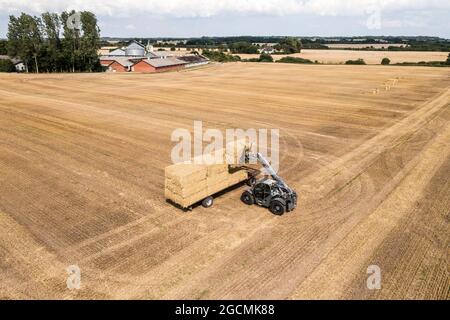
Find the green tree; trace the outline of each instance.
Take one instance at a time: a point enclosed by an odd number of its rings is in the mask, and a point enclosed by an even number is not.
[[[304,64],[313,64],[314,62],[308,59],[301,58],[297,57],[293,57],[289,56],[288,57],[284,57],[277,61],[279,63],[287,63]]]
[[[0,59],[0,72],[15,72],[15,67],[13,63],[12,63],[10,59]]]
[[[384,65],[389,65],[391,61],[390,60],[390,59],[386,57],[382,59],[381,64]]]
[[[27,72],[28,72],[29,58],[29,53],[25,45],[25,38],[23,28],[19,19],[11,15],[9,18],[7,37],[8,38],[7,49],[8,55],[11,57],[20,57],[24,63]]]
[[[100,47],[100,30],[97,25],[97,20],[94,14],[87,12],[75,13],[75,10],[70,12],[64,12],[59,16],[58,14],[46,12],[39,17],[33,17],[24,13],[18,17],[10,16],[8,27],[8,34],[7,51],[9,56],[19,58],[24,62],[27,72],[31,69],[38,72],[42,69],[48,72],[63,71],[100,71],[101,68],[97,52]],[[77,17],[75,26],[72,17]]]
[[[232,53],[254,54],[258,53],[258,47],[248,42],[242,41],[238,42],[235,42],[229,45],[229,47]]]
[[[7,45],[7,41],[5,40],[0,40],[0,55],[7,55],[8,53]]]
[[[42,27],[42,20],[38,17],[33,17],[29,15],[24,15],[24,23],[26,27],[26,32],[29,49],[34,62],[34,69],[36,73],[39,73],[39,58],[41,50],[43,46]]]
[[[45,64],[47,71],[56,71],[61,69],[61,44],[60,33],[61,25],[58,14],[53,13],[49,13],[47,12],[42,14],[43,29],[46,42],[44,48],[44,55],[46,59]]]
[[[299,39],[291,37],[288,37],[281,39],[279,43],[275,45],[275,49],[282,52],[286,54],[300,53],[302,48],[302,43]]]
[[[95,15],[91,12],[83,11],[81,14],[82,32],[81,41],[81,45],[80,49],[82,62],[81,71],[99,71],[101,66],[100,65],[98,54],[98,49],[100,49],[100,30],[97,24],[97,19]]]
[[[241,60],[239,56],[227,54],[223,52],[218,51],[214,51],[204,50],[202,54],[204,56],[213,61],[222,62],[230,62],[239,61]]]
[[[217,48],[218,50],[222,52],[226,52],[228,48],[227,45],[223,44],[219,44]]]
[[[259,62],[272,62],[274,61],[271,55],[269,54],[262,53],[259,58]]]
[[[72,26],[69,21],[69,17],[70,17],[76,13],[73,9],[71,12],[63,12],[60,17],[61,22],[63,31],[62,48],[62,56],[65,62],[64,70],[70,70],[73,72],[78,69],[80,53],[80,37],[79,35],[80,31]]]
[[[356,60],[350,60],[346,61],[345,65],[364,65],[367,63],[362,59],[358,59]]]
[[[33,62],[35,72],[39,72],[39,55],[43,45],[42,28],[42,22],[40,18],[31,16],[27,14],[23,13],[17,18],[11,15],[8,27],[8,54],[12,57],[20,57],[24,62],[28,71]]]

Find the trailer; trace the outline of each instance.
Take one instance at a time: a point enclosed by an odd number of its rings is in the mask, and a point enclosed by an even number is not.
[[[228,164],[210,165],[180,164],[177,164],[166,167],[165,172],[165,198],[184,209],[189,209],[197,203],[201,203],[203,207],[207,208],[212,206],[214,201],[214,195],[222,191],[239,184],[245,181],[250,184],[255,181],[254,176],[258,173],[243,167],[227,165]]]

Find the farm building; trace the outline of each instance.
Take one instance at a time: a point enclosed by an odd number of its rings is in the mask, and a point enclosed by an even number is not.
[[[163,59],[143,59],[133,64],[130,71],[137,72],[156,72],[173,71],[183,69],[188,62],[175,58],[167,58]]]
[[[26,66],[25,65],[22,60],[13,58],[12,60],[11,60],[15,67],[17,72],[23,72],[27,70]]]
[[[126,58],[120,57],[113,57],[115,58],[101,59],[100,61],[102,66],[107,67],[107,71],[112,72],[129,72],[131,67],[133,64],[133,62]]]
[[[259,50],[259,52],[263,54],[271,54],[275,53],[275,49],[272,47],[265,47]]]
[[[186,62],[185,68],[189,68],[204,65],[208,64],[209,63],[209,59],[201,55],[185,55],[187,56],[182,56],[178,57],[178,59],[183,61]]]
[[[100,57],[100,62],[103,67],[107,68],[107,72],[160,72],[180,69],[203,65],[209,63],[208,59],[202,56],[196,55],[190,55],[175,57],[173,53],[168,51],[153,51],[153,47],[150,45],[145,46],[133,40],[127,47],[115,49],[107,54]]]
[[[17,58],[12,58],[6,55],[0,55],[0,60],[10,60],[14,66],[16,71],[18,72],[22,72],[26,71],[26,67],[24,63],[21,59]]]
[[[111,46],[105,46],[101,47],[98,51],[98,53],[100,56],[105,55],[109,55],[111,54],[113,50],[117,49],[117,47]]]
[[[126,54],[125,50],[121,49],[122,48],[118,48],[104,55],[111,56],[125,56]]]
[[[155,58],[158,58],[163,59],[175,56],[175,54],[169,51],[154,51],[152,53]]]
[[[144,56],[146,55],[146,51],[145,46],[135,41],[132,41],[125,49],[125,56],[135,56],[139,57]]]

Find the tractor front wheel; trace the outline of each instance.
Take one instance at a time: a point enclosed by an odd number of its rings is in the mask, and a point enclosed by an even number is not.
[[[281,216],[282,215],[285,213],[285,208],[284,204],[277,200],[275,200],[270,203],[269,210],[275,215]]]

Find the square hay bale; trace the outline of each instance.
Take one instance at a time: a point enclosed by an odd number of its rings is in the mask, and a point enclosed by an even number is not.
[[[165,197],[170,200],[184,208],[186,208],[196,203],[209,196],[210,195],[207,189],[204,190],[187,197],[183,197],[179,195],[171,193],[167,188],[165,191]]]
[[[229,186],[231,186],[233,185],[241,182],[247,180],[248,176],[248,172],[245,170],[239,170],[229,175],[229,178],[226,180],[229,181]]]
[[[219,174],[212,175],[207,177],[207,184],[209,185],[213,185],[221,181],[224,181],[229,179],[230,178],[230,174],[226,171]]]
[[[205,172],[207,172],[207,167],[199,168],[187,168],[185,164],[182,164],[183,169],[178,169],[170,168],[165,172],[169,177],[166,176],[165,185],[165,197],[183,207],[186,208],[210,196],[238,183],[247,179],[247,170],[240,170],[230,173],[228,170],[218,174],[214,174],[201,180],[197,180],[205,176]],[[175,173],[183,174],[180,176],[176,176]],[[180,183],[180,181],[186,183],[184,184]],[[192,167],[196,165],[188,165]]]
[[[192,164],[177,164],[166,167],[165,174],[166,180],[169,180],[169,183],[183,187],[193,184],[198,183],[206,179],[207,175],[207,168],[204,166]]]
[[[181,186],[177,184],[173,184],[170,179],[166,179],[165,184],[165,188],[174,194],[180,196],[184,198],[189,197],[197,193],[201,192],[207,188],[207,181],[205,178],[204,180],[189,184],[190,185]]]
[[[207,181],[208,189],[211,193],[212,194],[219,192],[225,189],[243,181],[247,179],[247,172],[244,170],[240,170],[229,175],[228,173],[225,175],[213,178],[214,179],[208,178]]]
[[[207,176],[210,177],[218,175],[225,173],[228,173],[228,165],[226,164],[219,164],[217,165],[210,165],[206,166],[207,168]]]
[[[230,165],[239,165],[239,162],[242,155],[245,149],[248,145],[247,141],[244,139],[239,139],[234,141],[233,141],[226,144],[225,149],[225,162]]]
[[[225,180],[226,181],[221,180],[223,181],[216,182],[215,184],[208,185],[208,189],[207,189],[210,194],[214,194],[226,189],[229,187],[230,187],[230,185],[229,181]]]
[[[244,140],[238,140],[233,143],[227,145],[225,149],[218,151],[223,153],[224,162],[221,164],[216,164],[208,165],[202,164],[202,159],[198,157],[189,162],[168,166],[165,170],[165,197],[185,208],[229,187],[247,179],[247,170],[242,170],[235,172],[230,171],[229,160],[232,165],[238,165],[241,156],[246,146]]]

